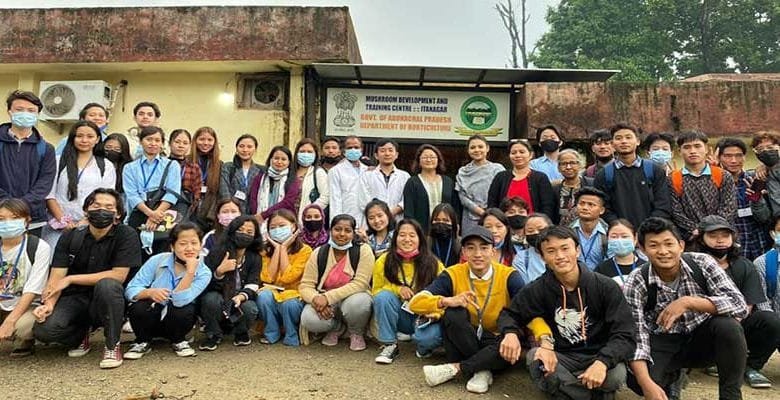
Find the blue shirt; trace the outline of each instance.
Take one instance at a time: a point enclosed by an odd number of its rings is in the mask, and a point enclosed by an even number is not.
[[[547,176],[549,180],[561,180],[564,178],[558,169],[558,162],[550,159],[545,155],[535,159],[530,162],[530,168],[543,173]]]
[[[183,307],[193,302],[206,288],[212,277],[212,272],[206,265],[202,256],[193,280],[189,288],[181,291],[173,291],[178,286],[185,273],[176,276],[174,266],[174,255],[170,252],[165,252],[154,256],[147,260],[129,283],[125,292],[125,296],[128,301],[137,301],[136,297],[142,290],[153,288],[169,289],[171,293],[169,303],[176,307]]]
[[[523,281],[527,284],[533,281],[542,275],[543,275],[546,270],[545,263],[535,248],[531,247],[532,248],[523,249],[516,246],[516,253],[511,266],[518,270]]]
[[[126,164],[123,170],[123,186],[125,194],[128,214],[141,203],[147,200],[147,193],[154,191],[160,188],[163,174],[166,166],[170,165],[164,187],[169,191],[161,199],[175,206],[178,198],[170,192],[181,194],[181,168],[178,162],[171,161],[167,158],[158,156],[150,162],[146,156]]]
[[[689,170],[684,165],[681,171],[683,175],[698,176],[710,176],[711,174],[711,168],[709,164],[705,162],[705,167],[704,167],[699,175],[694,174],[694,173]]]
[[[579,217],[569,225],[578,234],[580,249],[580,254],[578,258],[579,262],[584,263],[592,272],[606,258],[604,250],[606,243],[602,240],[606,240],[608,226],[603,220],[599,220],[594,229],[591,233],[590,237],[586,237],[580,226]]]

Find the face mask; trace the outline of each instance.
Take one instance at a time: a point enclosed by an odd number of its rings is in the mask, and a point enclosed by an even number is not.
[[[339,162],[342,158],[341,156],[334,156],[336,157],[330,156],[322,156],[321,159],[322,162],[326,164],[335,164]]]
[[[605,164],[613,160],[613,156],[608,156],[606,157],[596,157],[599,162],[603,164]]]
[[[626,256],[634,252],[635,248],[633,239],[627,238],[623,238],[619,239],[608,239],[607,247],[608,257],[617,256]]]
[[[286,225],[273,228],[269,229],[269,235],[271,239],[278,243],[282,243],[292,236],[292,229],[290,225]]]
[[[780,232],[776,231],[773,234],[774,242],[775,246],[780,247]]]
[[[238,232],[236,232],[234,236],[234,242],[239,249],[249,247],[253,242],[254,241],[254,237],[250,235],[244,233]]]
[[[358,161],[362,156],[362,150],[360,149],[347,149],[345,152],[346,159],[352,162]]]
[[[704,252],[711,255],[715,258],[717,259],[721,259],[724,257],[731,251],[732,247],[721,249],[713,248],[705,244],[706,245],[703,245]]]
[[[312,165],[314,162],[315,158],[315,154],[313,153],[301,153],[299,152],[296,157],[299,165],[304,167],[308,167]]]
[[[557,150],[558,150],[559,146],[560,146],[560,142],[555,140],[544,140],[540,142],[540,146],[542,150],[546,153],[551,153]]]
[[[334,249],[336,250],[345,251],[349,249],[354,245],[351,241],[343,245],[339,245],[334,242],[332,238],[330,238],[328,242],[329,246]]]
[[[34,126],[37,122],[38,117],[37,113],[23,112],[15,112],[11,114],[11,121],[14,126],[25,128],[30,128]]]
[[[774,167],[780,160],[780,156],[776,150],[766,150],[757,154],[757,159],[768,167]]]
[[[96,210],[91,210],[87,211],[87,217],[89,224],[98,229],[103,229],[111,225],[115,222],[116,216],[116,212],[103,209]]]
[[[419,250],[417,249],[408,252],[403,250],[397,249],[395,253],[405,261],[409,261],[419,255]]]
[[[310,232],[316,232],[321,230],[323,226],[323,221],[321,220],[311,220],[307,221],[303,222],[304,229]]]
[[[653,150],[649,152],[649,156],[651,160],[659,164],[666,164],[670,162],[672,158],[672,154],[671,151],[665,150]]]
[[[526,238],[526,243],[531,247],[535,247],[536,245],[536,243],[539,237],[539,234],[532,234],[530,235],[526,235],[525,240]]]
[[[12,220],[0,221],[0,238],[6,239],[11,238],[17,237],[23,234],[26,230],[26,224],[24,219],[14,219]]]
[[[233,220],[239,216],[239,214],[229,213],[225,213],[227,214],[219,214],[218,217],[218,223],[224,227],[227,227]]]
[[[519,215],[514,215],[507,218],[511,229],[516,230],[518,230],[524,228],[526,222],[528,217],[527,216]]]
[[[452,233],[452,225],[445,223],[438,222],[431,225],[431,236],[437,238],[447,238],[451,237]]]
[[[105,151],[104,157],[113,163],[117,163],[122,160],[122,155],[120,152],[112,151]]]
[[[184,266],[188,265],[187,264],[186,260],[185,260],[181,258],[177,255],[176,256],[174,252],[175,262],[180,264]]]
[[[503,247],[505,242],[502,240],[497,243],[494,243],[494,248],[498,250],[501,250]]]
[[[522,236],[513,234],[511,237],[511,239],[512,243],[516,245],[520,245],[524,244],[524,241]]]

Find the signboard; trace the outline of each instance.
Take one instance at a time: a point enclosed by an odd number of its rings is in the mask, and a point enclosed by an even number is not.
[[[509,92],[386,89],[352,88],[331,87],[326,89],[326,115],[325,132],[327,136],[340,136],[355,135],[361,137],[458,141],[462,141],[475,134],[481,134],[491,141],[508,141],[511,111]]]

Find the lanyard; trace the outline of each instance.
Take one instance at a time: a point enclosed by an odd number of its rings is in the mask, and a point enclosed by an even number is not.
[[[529,248],[528,247],[525,251],[524,264],[526,270],[526,274],[528,270],[529,272],[530,267],[529,262],[530,257],[530,253],[531,249]]]
[[[20,260],[21,254],[26,250],[26,246],[27,236],[25,235],[22,241],[14,263],[8,278],[3,289],[3,293],[7,293],[11,285],[16,278],[18,274],[18,264]],[[2,256],[2,252],[0,252],[0,267],[2,267],[3,261]],[[2,274],[0,274],[0,279],[8,270],[7,268],[2,271]]]
[[[450,266],[449,261],[451,254],[452,242],[452,238],[450,238],[448,243],[447,254],[446,252],[446,257],[443,261],[444,261],[444,266],[446,267]],[[437,240],[434,240],[434,245],[436,254],[441,254],[441,248],[440,250],[439,244]]]
[[[203,158],[199,160],[199,165],[201,169],[201,173],[202,181],[200,182],[204,183],[206,182],[207,176],[208,161],[203,162]]]
[[[149,176],[146,175],[144,165],[146,161],[143,157],[140,161],[141,169],[143,177],[144,189],[146,191],[151,180],[159,164],[160,159],[155,159],[154,165]]]
[[[411,286],[407,281],[403,265],[403,263],[402,263],[400,268],[400,272],[402,279],[403,285],[407,287],[411,288]]]
[[[594,230],[594,231],[591,236],[590,241],[590,245],[587,250],[583,255],[583,262],[584,260],[587,264],[587,261],[589,257],[598,238],[599,240],[599,233]],[[580,242],[583,242],[582,238]]]
[[[481,338],[482,328],[482,322],[485,310],[488,305],[492,293],[493,283],[494,285],[496,271],[492,271],[493,274],[490,281],[485,298],[484,302],[477,310],[478,327],[478,331],[477,335]],[[469,279],[469,283],[470,289],[476,296],[476,290],[472,279]]]
[[[76,183],[80,182],[81,178],[82,175],[87,168],[93,161],[94,160],[94,156],[92,156],[85,165],[83,169],[82,170],[78,172],[77,177]]]
[[[249,170],[244,170],[242,167],[241,173],[239,179],[241,180],[242,188],[244,190],[248,189],[248,176]]]
[[[613,256],[613,261],[614,267],[618,275],[621,280],[621,282],[625,283],[625,279],[621,270],[615,258]],[[637,258],[638,257],[634,256],[634,260],[632,264],[631,270],[633,271],[636,267],[636,262]]]

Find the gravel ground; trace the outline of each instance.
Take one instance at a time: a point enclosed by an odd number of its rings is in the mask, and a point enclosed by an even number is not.
[[[412,344],[402,344],[400,357],[390,366],[374,364],[377,345],[369,342],[368,351],[350,353],[344,340],[335,348],[327,348],[317,343],[302,348],[289,348],[279,344],[268,346],[255,342],[250,347],[236,348],[229,337],[216,352],[198,352],[197,357],[177,358],[166,342],[155,343],[154,350],[139,361],[126,360],[120,368],[112,370],[99,370],[98,365],[101,356],[102,338],[100,333],[93,335],[92,352],[80,359],[68,359],[64,348],[54,346],[38,347],[35,356],[20,360],[9,360],[10,344],[0,344],[0,370],[2,374],[2,399],[102,399],[137,400],[148,399],[155,388],[168,399],[245,399],[249,400],[294,399],[464,399],[471,398],[544,400],[543,396],[531,385],[527,372],[519,368],[498,375],[488,394],[479,396],[466,393],[464,380],[458,379],[435,388],[427,388],[422,375],[422,361],[415,358]],[[684,400],[708,400],[717,398],[717,380],[694,371],[684,395]],[[773,389],[759,391],[744,387],[744,399],[780,400],[780,357],[776,355],[765,369],[768,376],[779,384]],[[619,400],[640,399],[625,389],[618,394]],[[444,362],[441,358],[434,357],[425,363]],[[132,337],[122,336],[129,341]]]

